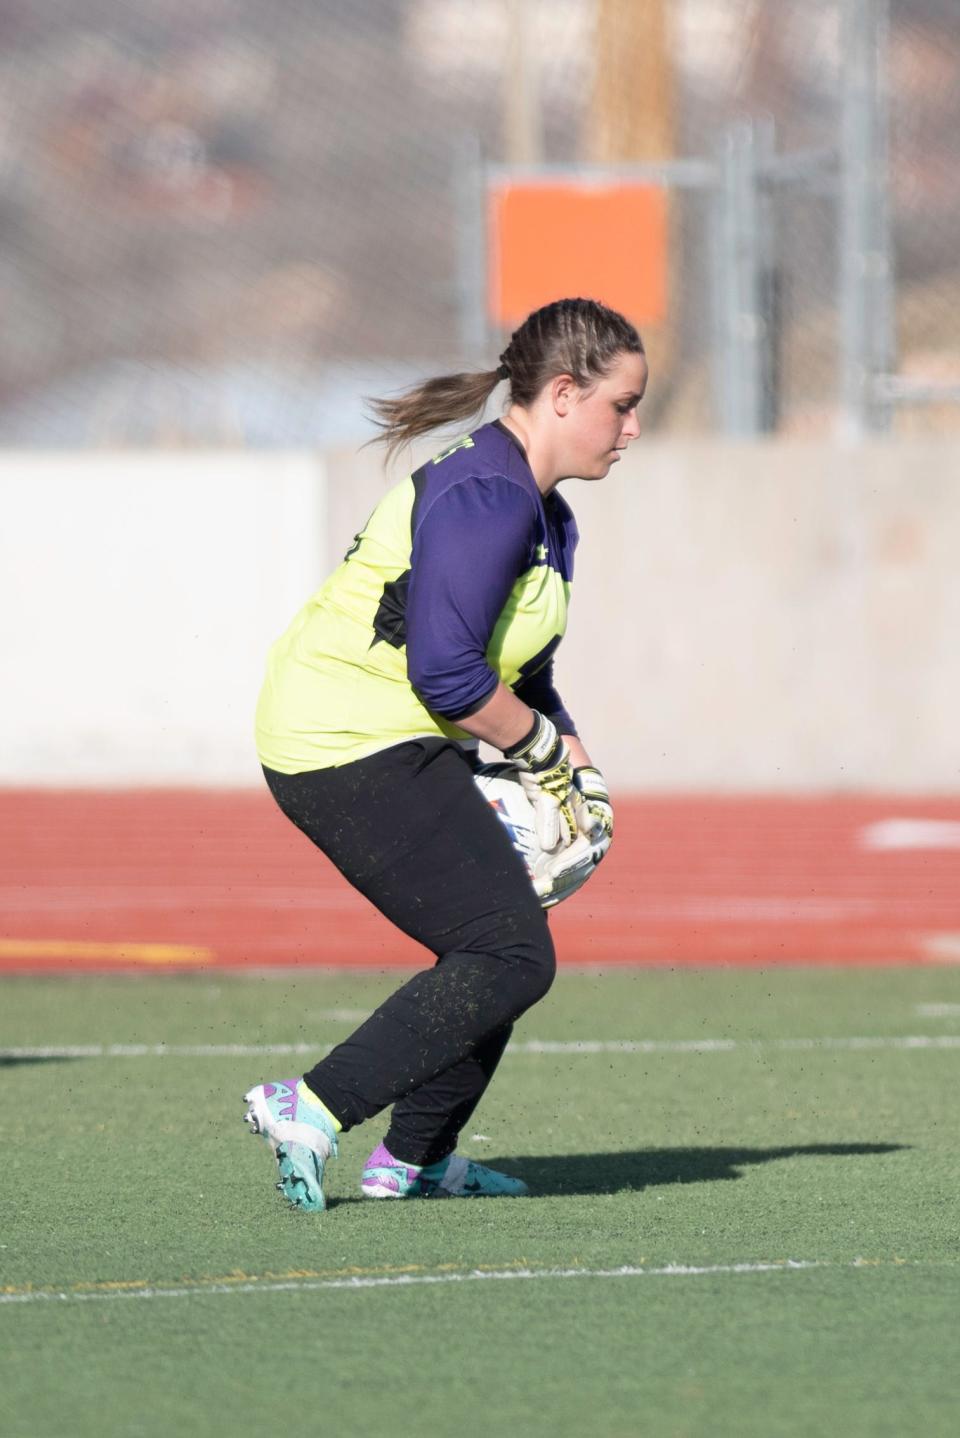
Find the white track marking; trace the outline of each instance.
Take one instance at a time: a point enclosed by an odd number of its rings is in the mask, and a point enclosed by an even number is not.
[[[676,1278],[728,1275],[783,1273],[819,1269],[845,1269],[874,1268],[892,1262],[858,1259],[848,1263],[836,1263],[813,1260],[787,1260],[780,1262],[748,1262],[714,1265],[687,1265],[673,1264],[661,1267],[624,1266],[610,1269],[558,1268],[543,1269],[521,1268],[498,1270],[472,1270],[459,1273],[383,1276],[349,1276],[312,1279],[268,1280],[230,1283],[214,1280],[176,1287],[146,1286],[104,1291],[58,1290],[44,1289],[0,1292],[0,1306],[41,1302],[84,1302],[129,1299],[181,1298],[202,1295],[307,1292],[329,1290],[357,1290],[377,1288],[401,1288],[482,1282],[586,1279]]]
[[[924,952],[930,960],[945,964],[954,964],[960,962],[960,933],[953,931],[942,931],[923,935],[921,941]]]
[[[948,1018],[960,1017],[960,1003],[940,1002],[942,1003],[928,1003],[916,1005],[914,1011],[917,1017],[926,1018]]]
[[[919,850],[960,849],[960,822],[951,820],[903,817],[877,821],[860,829],[858,836],[859,847],[869,850]]]
[[[557,1055],[584,1056],[604,1054],[669,1054],[702,1053],[906,1050],[911,1051],[960,1049],[960,1035],[926,1035],[757,1039],[633,1040],[531,1040],[512,1043],[504,1057],[547,1056]],[[225,1044],[174,1045],[146,1044],[18,1046],[0,1048],[0,1060],[25,1061],[51,1059],[156,1058],[241,1058],[321,1056],[331,1051],[333,1044],[300,1043],[264,1045]]]
[[[785,920],[815,923],[894,915],[917,921],[929,907],[927,899],[892,898],[888,896],[826,896],[805,894],[709,896],[697,895],[668,899],[603,888],[593,895],[593,908],[604,916],[655,921],[739,922],[752,920],[773,923]],[[89,884],[0,885],[0,910],[8,914],[28,913],[88,915],[95,912],[171,913],[183,910],[184,892],[106,884],[93,875]],[[262,889],[244,896],[244,909],[312,915],[335,915],[352,921],[356,916],[356,895],[346,886],[329,891],[305,888]],[[190,904],[198,909],[231,906],[236,897],[230,885],[195,885],[188,889]]]

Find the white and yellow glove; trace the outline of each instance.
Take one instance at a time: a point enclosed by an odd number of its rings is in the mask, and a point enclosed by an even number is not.
[[[605,780],[593,766],[581,766],[574,771],[574,782],[582,801],[576,808],[579,833],[569,846],[559,849],[545,860],[535,880],[535,887],[544,908],[551,907],[579,889],[592,874],[609,849],[613,831],[613,813]]]
[[[574,782],[574,772],[568,749],[553,723],[538,711],[534,710],[534,725],[521,741],[503,751],[505,759],[516,765],[521,784],[533,808],[535,829],[539,846],[547,853],[567,849],[582,831],[584,801]]]
[[[613,811],[606,782],[599,770],[592,766],[580,766],[574,772],[574,783],[583,801],[578,811],[578,821],[582,833],[597,844],[603,843],[603,853],[608,848],[613,835]]]

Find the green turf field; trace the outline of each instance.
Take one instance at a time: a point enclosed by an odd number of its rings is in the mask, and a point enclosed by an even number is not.
[[[381,1130],[351,1134],[330,1174],[330,1211],[321,1217],[290,1213],[274,1190],[270,1153],[241,1124],[245,1086],[301,1070],[303,1059],[224,1049],[335,1041],[397,978],[313,975],[4,980],[0,986],[3,1166],[0,1172],[0,1433],[6,1438],[221,1434],[244,1438],[294,1426],[303,1434],[533,1435],[955,1435],[960,1429],[960,1144],[957,1116],[960,972],[919,969],[562,973],[550,997],[524,1020],[462,1148],[524,1175],[537,1195],[523,1200],[374,1203],[357,1198],[360,1163]],[[40,1056],[36,1049],[90,1048],[88,1056]]]

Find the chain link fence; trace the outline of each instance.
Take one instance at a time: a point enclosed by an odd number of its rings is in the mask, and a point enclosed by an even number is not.
[[[611,167],[701,159],[717,165],[724,136],[748,116],[761,124],[776,154],[820,157],[766,192],[759,223],[765,345],[763,427],[794,435],[836,432],[842,396],[840,221],[836,161],[844,120],[844,7],[864,0],[357,0],[347,6],[328,0],[156,0],[147,8],[122,0],[0,0],[0,291],[5,327],[0,356],[0,442],[8,446],[353,444],[369,435],[361,398],[450,365],[490,363],[502,338],[488,320],[481,334],[464,317],[483,309],[483,211],[464,206],[464,180],[495,166]],[[885,378],[886,428],[939,430],[960,427],[960,341],[955,321],[960,207],[960,13],[954,0],[875,0],[886,18],[877,99],[884,121],[883,189],[894,285],[892,372]],[[646,334],[653,370],[646,425],[662,433],[709,433],[725,426],[717,362],[717,194],[699,187],[670,187],[667,320]]]

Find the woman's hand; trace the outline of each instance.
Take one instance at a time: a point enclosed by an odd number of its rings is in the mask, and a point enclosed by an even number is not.
[[[567,848],[581,832],[580,812],[584,804],[574,783],[573,767],[567,746],[554,725],[545,715],[533,710],[533,726],[523,739],[503,750],[504,758],[517,765],[521,784],[534,809],[534,826],[541,849],[549,853]]]
[[[583,800],[578,813],[578,822],[582,833],[596,841],[605,838],[608,845],[613,835],[613,811],[606,782],[599,770],[591,765],[577,767],[574,772],[574,783]]]

